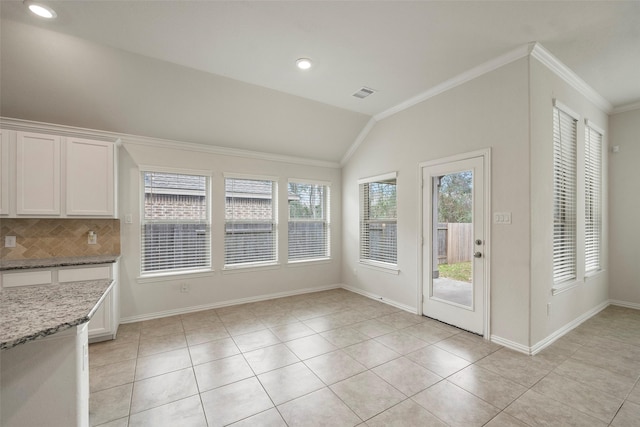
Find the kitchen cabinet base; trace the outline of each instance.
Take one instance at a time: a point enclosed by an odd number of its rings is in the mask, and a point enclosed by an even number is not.
[[[85,323],[50,336],[32,341],[1,352],[0,424],[4,427],[45,426],[75,426],[84,427],[89,425],[89,377],[87,324]]]

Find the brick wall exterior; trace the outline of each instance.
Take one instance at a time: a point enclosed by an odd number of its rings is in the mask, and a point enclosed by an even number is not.
[[[145,194],[145,215],[147,218],[166,219],[196,220],[206,218],[206,205],[204,196],[149,194]],[[225,210],[226,219],[247,220],[269,220],[273,219],[273,213],[270,199],[243,198],[232,198],[226,197]]]
[[[269,220],[273,219],[273,214],[271,200],[266,199],[232,198],[226,197],[225,210],[226,219],[244,220],[246,219],[257,220]]]
[[[197,220],[206,219],[206,204],[204,196],[191,196],[175,195],[153,194],[145,194],[145,218],[166,219]]]

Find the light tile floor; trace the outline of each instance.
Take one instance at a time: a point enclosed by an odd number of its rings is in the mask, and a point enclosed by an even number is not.
[[[477,336],[427,318],[417,316],[344,290],[334,290],[121,325],[117,340],[90,345],[90,419],[93,426],[272,426],[539,426],[640,426],[640,311],[611,306],[554,343],[538,355],[530,357],[487,342]]]

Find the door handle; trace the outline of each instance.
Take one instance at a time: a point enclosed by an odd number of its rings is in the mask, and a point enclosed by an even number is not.
[[[482,253],[478,251],[476,252],[475,252],[473,256],[476,258],[480,258],[482,257]]]

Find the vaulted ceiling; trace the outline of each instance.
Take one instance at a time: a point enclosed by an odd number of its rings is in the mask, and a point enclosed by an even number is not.
[[[252,1],[42,1],[55,9],[59,17],[49,22],[30,15],[21,1],[1,1],[0,14],[2,19],[1,98],[2,115],[172,139],[335,161],[339,161],[371,116],[382,114],[397,105],[457,75],[530,42],[538,41],[615,107],[640,102],[640,1],[495,1],[377,1],[304,1],[274,2]],[[305,72],[295,68],[296,58],[311,57],[315,67]],[[363,86],[377,90],[364,100],[351,95]]]

